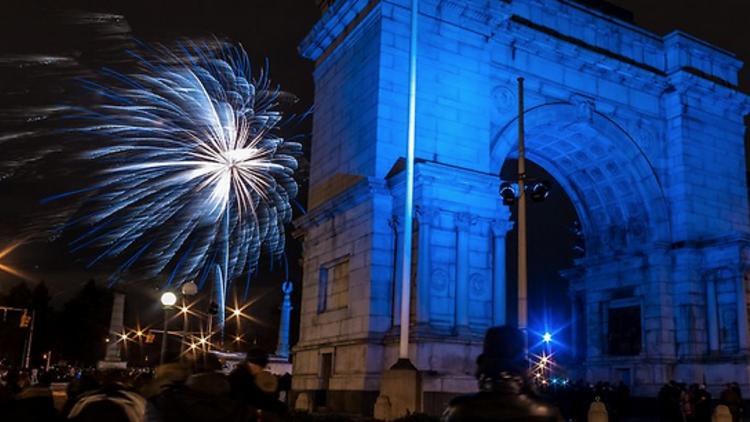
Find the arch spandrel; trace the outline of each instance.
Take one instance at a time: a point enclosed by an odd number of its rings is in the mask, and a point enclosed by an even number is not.
[[[566,103],[555,103],[537,106],[525,112],[525,135],[526,157],[540,165],[559,182],[569,196],[581,220],[587,244],[587,250],[590,255],[605,254],[619,250],[631,250],[648,243],[669,242],[670,236],[668,213],[664,194],[650,162],[632,138],[618,125],[586,105]],[[495,136],[491,145],[492,171],[498,174],[507,158],[517,156],[518,123],[515,118]]]

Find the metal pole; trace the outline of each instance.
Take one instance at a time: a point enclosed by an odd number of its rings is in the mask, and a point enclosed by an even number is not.
[[[24,366],[25,368],[29,368],[30,362],[30,357],[32,348],[32,344],[35,322],[36,318],[35,317],[35,309],[33,309],[32,312],[31,322],[28,340]]]
[[[211,346],[213,333],[213,316],[209,311],[207,318],[207,334],[204,334],[204,338],[208,338],[208,344],[207,348],[204,343],[204,348],[209,351],[211,350]],[[209,300],[209,306],[213,302],[214,294],[213,288],[210,293]],[[216,266],[217,276],[219,278],[221,272],[218,265]]]
[[[226,209],[223,227],[224,245],[224,253],[222,284],[222,288],[219,299],[219,311],[218,315],[219,319],[219,339],[220,349],[223,349],[225,324],[226,314],[225,316],[227,290],[230,284],[229,263],[230,247],[229,226],[230,210],[228,202]]]
[[[518,194],[519,198],[518,203],[518,328],[525,332],[527,328],[527,257],[526,222],[525,167],[524,122],[524,105],[523,78],[519,77],[518,82],[519,134],[518,177]]]
[[[167,351],[168,333],[168,309],[165,305],[164,309],[164,319],[163,334],[163,338],[161,346],[160,357],[160,365],[164,365]]]
[[[187,348],[187,341],[186,341],[188,329],[188,312],[185,311],[186,307],[186,301],[183,295],[182,301],[182,305],[181,312],[183,315],[183,320],[182,337],[180,351],[180,360],[184,361]]]
[[[410,51],[409,77],[408,130],[406,166],[406,183],[405,202],[402,271],[401,320],[399,350],[399,359],[408,359],[410,319],[411,273],[412,249],[413,203],[414,168],[415,143],[416,95],[417,47],[418,0],[412,0]],[[426,248],[427,245],[420,245]]]

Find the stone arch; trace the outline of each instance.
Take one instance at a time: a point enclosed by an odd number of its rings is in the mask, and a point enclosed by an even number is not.
[[[569,196],[580,218],[586,241],[588,256],[630,250],[639,245],[669,242],[671,237],[668,210],[663,190],[649,160],[633,139],[621,127],[605,116],[594,111],[592,106],[560,102],[544,104],[527,110],[525,114],[525,143],[526,157],[540,165],[562,185]],[[496,133],[490,147],[492,172],[498,173],[507,158],[517,156],[518,119],[516,118]]]

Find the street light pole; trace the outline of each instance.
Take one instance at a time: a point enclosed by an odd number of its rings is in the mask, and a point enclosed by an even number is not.
[[[524,116],[524,106],[523,77],[518,77],[518,97],[519,119],[518,128],[519,132],[518,175],[517,179],[518,181],[518,328],[525,333],[527,328],[528,321],[527,308],[527,262],[526,219],[526,206],[525,183],[526,176],[525,169]]]
[[[189,326],[188,325],[188,315],[185,297],[183,293],[181,313],[183,314],[183,319],[182,338],[180,350],[181,361],[184,360],[186,351],[187,349],[186,334],[188,331]]]
[[[32,309],[32,313],[30,327],[29,335],[27,344],[27,348],[25,356],[24,368],[29,368],[30,364],[30,358],[32,347],[32,343],[34,331],[35,321],[36,320],[35,315],[35,309]]]
[[[175,294],[170,292],[165,292],[161,297],[161,302],[163,306],[164,314],[163,338],[161,346],[160,357],[160,365],[164,365],[167,351],[168,335],[168,312],[169,308],[175,304],[177,299]]]
[[[168,332],[168,309],[166,306],[163,308],[164,312],[163,337],[161,346],[160,355],[160,365],[163,365],[165,362],[165,357],[167,352]]]

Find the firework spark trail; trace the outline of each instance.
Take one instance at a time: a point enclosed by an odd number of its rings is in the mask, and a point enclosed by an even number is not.
[[[76,222],[75,226],[85,226],[90,229],[71,243],[72,248],[97,247],[102,249],[89,265],[104,259],[116,257],[123,260],[117,274],[140,262],[148,278],[167,270],[171,273],[168,284],[201,279],[211,272],[214,261],[222,263],[222,285],[217,287],[225,294],[233,278],[255,268],[262,250],[277,258],[283,253],[284,225],[292,216],[290,202],[297,194],[297,185],[292,177],[297,164],[293,156],[301,151],[300,145],[273,135],[282,117],[276,108],[281,92],[271,88],[265,72],[253,79],[246,53],[240,48],[226,45],[218,52],[204,44],[184,43],[174,50],[162,46],[148,52],[158,59],[131,52],[141,63],[142,72],[125,76],[109,69],[103,72],[113,84],[109,87],[85,79],[84,86],[99,96],[104,104],[88,109],[73,109],[70,118],[82,122],[77,130],[86,135],[98,135],[99,146],[83,154],[84,158],[105,164],[106,168],[92,196],[83,207],[87,215]],[[47,201],[81,194],[70,192],[50,197]]]

